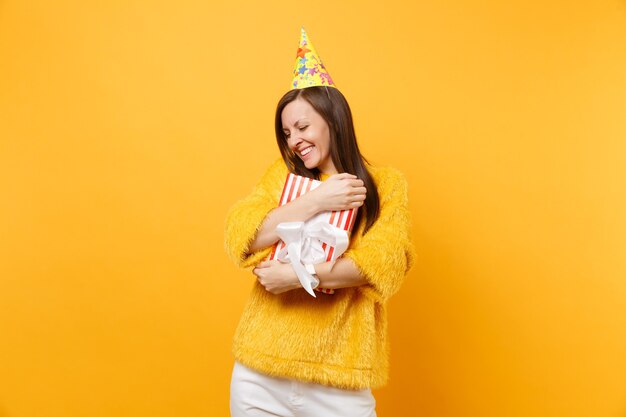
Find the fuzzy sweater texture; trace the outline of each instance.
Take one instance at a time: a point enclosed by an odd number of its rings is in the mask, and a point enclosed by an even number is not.
[[[387,338],[387,301],[399,289],[416,256],[410,237],[410,222],[407,183],[403,175],[395,168],[368,166],[377,188],[380,201],[380,216],[366,235],[361,236],[365,221],[352,233],[349,246],[342,256],[352,260],[368,281],[367,285],[336,289],[334,295],[316,293],[317,298],[312,297],[302,288],[275,295],[267,291],[256,280],[235,333],[232,349],[235,359],[245,365],[267,375],[284,377],[346,389],[377,388],[387,384],[389,371],[389,342]],[[247,250],[268,213],[277,206],[288,171],[280,157],[268,169],[249,195],[235,203],[227,213],[225,225],[225,247],[229,256],[239,267],[250,269],[268,257],[271,247],[247,255]]]

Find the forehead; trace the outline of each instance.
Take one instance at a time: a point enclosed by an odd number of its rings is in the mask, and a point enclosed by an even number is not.
[[[294,126],[299,120],[315,121],[317,118],[321,117],[309,103],[305,99],[298,98],[285,106],[282,112],[281,118],[283,127]]]

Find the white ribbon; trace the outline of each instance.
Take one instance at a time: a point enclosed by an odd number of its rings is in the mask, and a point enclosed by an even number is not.
[[[322,243],[334,247],[333,259],[337,258],[347,249],[349,241],[348,233],[344,230],[325,222],[284,222],[277,225],[276,232],[281,239],[286,245],[276,253],[276,259],[282,262],[290,262],[294,269],[303,288],[312,296],[316,297],[313,289],[319,285],[319,280],[307,271],[304,264],[316,264],[325,262],[326,256]]]

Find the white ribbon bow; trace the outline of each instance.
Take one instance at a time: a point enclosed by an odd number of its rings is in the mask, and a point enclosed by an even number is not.
[[[286,245],[276,253],[276,259],[284,263],[291,262],[294,269],[303,288],[312,296],[316,297],[313,289],[319,285],[319,280],[307,271],[304,264],[315,264],[325,262],[326,256],[322,243],[334,247],[333,260],[337,258],[347,249],[349,240],[347,232],[326,222],[284,222],[277,225],[276,232],[281,239]]]

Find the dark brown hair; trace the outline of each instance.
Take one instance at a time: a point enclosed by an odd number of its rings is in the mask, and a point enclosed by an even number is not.
[[[288,92],[280,99],[276,109],[275,124],[276,139],[283,159],[291,172],[303,176],[320,180],[320,171],[316,168],[309,170],[304,163],[288,146],[282,123],[282,113],[287,104],[299,98],[306,100],[321,116],[329,126],[330,138],[330,144],[329,149],[333,164],[339,173],[349,173],[355,175],[364,182],[367,192],[367,198],[358,211],[353,230],[357,230],[363,214],[366,221],[363,234],[367,232],[379,216],[379,198],[375,183],[365,165],[371,165],[361,154],[358,147],[350,108],[346,99],[338,89],[321,86],[314,86],[301,89],[293,89]]]

